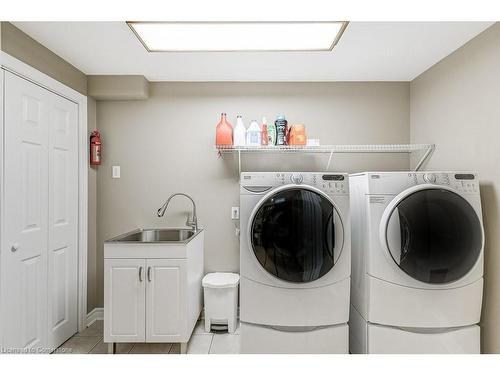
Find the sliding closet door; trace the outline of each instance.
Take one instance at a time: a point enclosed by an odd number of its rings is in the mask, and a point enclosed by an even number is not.
[[[49,324],[48,347],[57,347],[74,334],[77,330],[77,257],[78,183],[78,136],[77,132],[78,118],[78,105],[57,95],[53,94],[51,98],[49,120],[48,191],[48,307],[48,320]]]
[[[5,127],[4,147],[5,153],[4,180],[5,192],[5,237],[2,241],[1,276],[1,300],[3,335],[2,347],[6,349],[13,348],[24,350],[40,348],[56,348],[77,331],[77,277],[78,153],[77,116],[78,108],[76,104],[9,72],[5,72],[5,93],[4,97]]]
[[[25,350],[46,347],[47,329],[47,261],[48,233],[48,135],[51,93],[33,84],[10,73],[5,71],[4,117],[5,121],[4,140],[4,182],[5,196],[4,219],[5,237],[2,241],[2,257],[1,267],[3,344],[4,349]]]

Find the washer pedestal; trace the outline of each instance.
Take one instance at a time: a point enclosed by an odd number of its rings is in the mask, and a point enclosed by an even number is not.
[[[341,324],[332,326],[320,327],[305,331],[299,331],[295,328],[282,327],[278,328],[250,324],[241,322],[241,353],[246,354],[348,354],[348,343],[349,329],[347,324]]]

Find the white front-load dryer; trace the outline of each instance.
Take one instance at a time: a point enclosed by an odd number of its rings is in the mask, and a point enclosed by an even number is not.
[[[240,199],[240,262],[241,284],[240,289],[241,348],[243,353],[348,353],[348,330],[350,282],[350,227],[348,174],[318,173],[255,172],[241,174]]]
[[[351,175],[352,244],[353,250],[351,302],[351,352],[381,352],[397,347],[402,352],[475,352],[479,350],[479,323],[481,311],[483,280],[483,249],[484,239],[478,179],[474,173],[439,172],[373,172]],[[404,346],[413,341],[424,345],[420,347],[414,345]],[[389,337],[394,337],[394,342],[382,344]],[[428,342],[441,343],[434,349]]]

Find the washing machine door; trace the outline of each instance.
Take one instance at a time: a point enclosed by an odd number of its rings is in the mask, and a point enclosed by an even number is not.
[[[483,243],[483,232],[481,222],[475,210],[463,196],[446,187],[439,187],[432,185],[421,185],[410,189],[399,195],[388,205],[382,219],[380,234],[382,245],[386,247],[395,263],[409,276],[424,283],[435,284],[451,283],[462,278],[473,268],[481,254]]]
[[[340,214],[332,200],[321,191],[313,187],[298,185],[289,185],[275,189],[262,198],[252,213],[249,223],[250,244],[256,259],[263,269],[274,277],[288,282],[301,283],[312,282],[319,279],[325,275],[333,268],[341,253],[344,241],[343,230],[343,225]]]

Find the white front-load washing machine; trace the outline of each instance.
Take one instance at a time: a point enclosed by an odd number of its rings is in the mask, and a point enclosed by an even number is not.
[[[241,347],[242,353],[348,353],[348,331],[350,280],[350,244],[349,183],[347,174],[333,173],[319,173],[256,172],[242,173],[240,187],[240,271],[241,275],[240,294]]]
[[[480,343],[479,323],[481,311],[483,283],[483,250],[484,238],[478,178],[475,173],[435,172],[369,172],[350,176],[352,227],[352,273],[350,327],[350,351],[354,353],[479,353]]]

